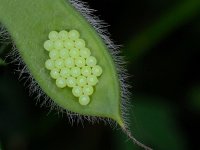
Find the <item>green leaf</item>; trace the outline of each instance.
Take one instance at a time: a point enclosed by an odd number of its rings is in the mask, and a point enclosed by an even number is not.
[[[121,108],[121,93],[119,80],[114,61],[108,51],[108,48],[98,34],[86,20],[68,1],[60,0],[16,0],[14,1],[0,0],[0,19],[2,23],[7,29],[15,43],[20,55],[27,66],[30,72],[45,93],[57,104],[61,107],[70,111],[84,115],[104,117],[113,119],[119,123],[123,128],[124,124],[122,117]],[[77,98],[73,96],[70,88],[58,89],[54,80],[50,78],[49,71],[45,69],[44,65],[46,60],[48,59],[48,53],[44,50],[43,45],[44,41],[46,41],[48,37],[48,33],[53,30],[60,31],[65,30],[75,29],[79,31],[83,39],[87,42],[87,46],[91,49],[92,55],[96,57],[100,65],[103,69],[103,74],[99,79],[99,83],[95,86],[95,91],[91,98],[91,103],[87,106],[82,106],[77,103]]]

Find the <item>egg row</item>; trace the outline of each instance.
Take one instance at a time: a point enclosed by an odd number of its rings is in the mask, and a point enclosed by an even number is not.
[[[54,68],[58,68],[60,69],[64,67],[71,68],[77,66],[75,67],[80,67],[80,68],[85,66],[94,67],[97,63],[97,61],[95,57],[91,56],[86,59],[80,57],[73,59],[75,58],[69,58],[71,57],[64,59],[60,59],[62,58],[56,59],[48,59],[45,63],[45,67],[50,70]]]
[[[45,67],[49,70],[51,70],[51,73],[49,74],[59,74],[61,76],[65,78],[71,76],[76,77],[82,74],[82,75],[87,76],[91,75],[91,74],[96,76],[100,76],[102,73],[102,68],[98,65],[96,65],[92,67],[88,66],[83,66],[82,68],[78,67],[65,67],[64,64],[60,65],[62,64],[57,64],[51,61],[52,60],[47,60],[45,64]],[[53,78],[55,78],[54,76]]]
[[[90,57],[91,53],[90,49],[89,49],[85,47],[85,48],[80,49],[80,50],[76,48],[73,48],[69,50],[65,48],[63,48],[59,50],[57,50],[53,49],[53,50],[49,52],[49,57],[52,59],[63,58],[72,57],[70,58],[75,58],[79,57],[86,58]]]
[[[80,38],[80,33],[76,30],[70,30],[69,32],[65,30],[63,30],[59,32],[55,31],[51,31],[48,36],[51,41],[55,41],[60,39],[61,40],[68,40],[66,39],[76,40]]]
[[[87,77],[84,76],[72,77],[65,78],[61,77],[59,77],[56,79],[56,83],[57,87],[62,88],[67,87],[65,86],[71,87],[80,86],[78,87],[83,87],[87,85],[94,86],[98,83],[98,80],[96,76],[92,75],[91,75]]]
[[[44,48],[48,51],[50,51],[54,49],[60,49],[65,48],[70,49],[75,48],[79,49],[84,48],[86,44],[84,40],[79,38],[80,36],[78,32],[74,30],[73,30],[68,33],[67,31],[62,31],[58,33],[59,32],[54,31],[50,32],[49,35],[49,40],[45,41],[44,46]]]

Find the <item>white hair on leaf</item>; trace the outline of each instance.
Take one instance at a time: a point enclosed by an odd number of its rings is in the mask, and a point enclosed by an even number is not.
[[[109,33],[106,28],[107,26],[107,24],[103,21],[98,18],[100,17],[98,17],[93,14],[95,11],[94,9],[90,9],[87,4],[86,2],[83,2],[79,0],[69,0],[69,1],[87,20],[93,27],[105,43],[115,63],[121,88],[121,106],[122,118],[124,122],[124,127],[122,127],[122,129],[131,140],[138,145],[143,148],[147,150],[151,150],[152,149],[148,147],[143,144],[133,137],[130,131],[129,132],[128,121],[128,113],[130,106],[129,100],[131,95],[130,91],[128,90],[132,87],[128,84],[128,80],[129,76],[127,72],[126,65],[126,63],[123,56],[121,56],[120,46],[115,44],[111,39]]]
[[[120,55],[121,53],[120,49],[119,51],[120,46],[119,45],[115,45],[113,41],[110,39],[109,34],[109,33],[106,28],[107,26],[107,24],[103,21],[98,18],[100,17],[98,17],[93,14],[95,11],[94,9],[90,9],[87,4],[86,2],[83,2],[79,0],[69,0],[69,1],[76,9],[76,10],[80,12],[83,16],[93,27],[105,43],[115,63],[117,72],[118,72],[118,77],[120,81],[121,90],[122,106],[121,105],[122,111],[122,117],[125,124],[127,124],[127,115],[126,111],[128,110],[128,102],[130,95],[130,94],[129,90],[130,86],[127,82],[127,78],[130,76],[127,73],[126,64],[123,58],[124,57]]]

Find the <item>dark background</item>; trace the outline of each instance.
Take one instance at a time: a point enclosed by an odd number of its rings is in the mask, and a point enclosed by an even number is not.
[[[87,0],[91,8],[99,10],[95,14],[99,16],[110,25],[108,29],[116,43],[123,45],[122,50],[128,62],[128,69],[131,76],[130,80],[132,97],[131,100],[131,131],[137,139],[154,148],[160,150],[187,150],[200,149],[199,143],[200,125],[200,73],[199,69],[200,61],[200,5],[198,0],[130,0]],[[84,126],[75,124],[71,126],[68,120],[60,115],[55,111],[49,113],[49,108],[41,108],[36,103],[33,96],[28,96],[28,89],[24,86],[24,82],[18,80],[18,74],[14,72],[16,66],[11,64],[7,65],[2,64],[0,68],[0,145],[3,150],[107,150],[139,150],[140,148],[132,143],[118,128],[113,130],[109,126],[105,126],[103,123],[92,125],[85,122]],[[0,55],[3,60],[5,53],[11,49],[10,45],[0,44]]]

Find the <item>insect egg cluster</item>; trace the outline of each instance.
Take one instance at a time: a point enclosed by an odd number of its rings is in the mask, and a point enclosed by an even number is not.
[[[82,105],[88,105],[90,102],[90,97],[94,92],[94,88],[98,81],[97,77],[101,76],[102,72],[101,66],[97,65],[97,59],[91,55],[91,51],[87,48],[84,40],[80,38],[80,34],[77,30],[73,30],[69,31],[70,32],[63,30],[59,32],[55,31],[51,31],[49,34],[49,40],[44,42],[44,47],[49,53],[49,59],[45,61],[45,66],[50,72],[51,77],[56,80],[56,86],[59,88],[63,88],[68,87],[72,88],[72,94],[79,99],[79,103]]]

